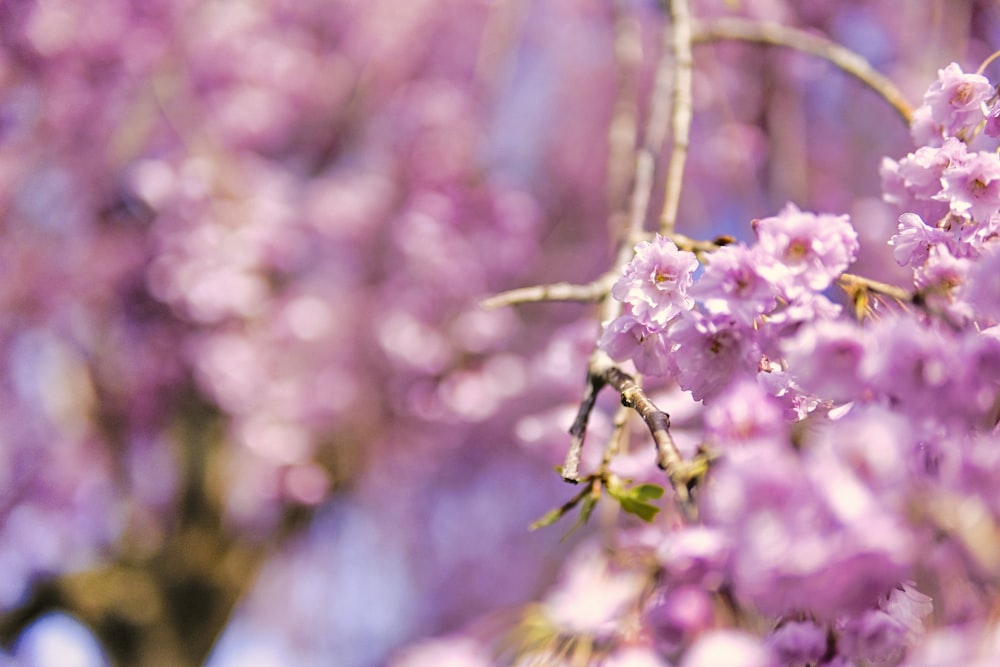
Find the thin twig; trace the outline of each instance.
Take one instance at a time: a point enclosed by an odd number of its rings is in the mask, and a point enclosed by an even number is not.
[[[585,284],[575,284],[564,282],[519,288],[503,292],[483,300],[480,305],[489,308],[493,308],[524,303],[562,301],[597,302],[610,292],[611,288],[618,277],[618,272],[610,272],[603,275],[593,282]]]
[[[672,147],[666,177],[664,201],[659,227],[662,234],[668,237],[672,234],[676,225],[683,180],[684,168],[688,151],[692,118],[692,72],[693,68],[691,18],[688,0],[672,0],[670,4],[671,12],[671,51],[673,55],[673,75],[671,122],[672,128]]]
[[[687,468],[669,431],[670,423],[669,415],[657,407],[648,397],[633,376],[623,371],[602,351],[598,349],[593,353],[589,366],[589,376],[594,386],[607,384],[617,390],[620,395],[622,404],[635,410],[646,424],[655,442],[657,455],[657,465],[666,472],[679,502],[683,505],[688,502],[687,480]]]
[[[914,299],[914,294],[902,288],[861,276],[856,274],[844,273],[839,277],[837,281],[840,286],[850,293],[853,290],[863,289],[890,297],[902,303],[912,303]]]
[[[639,78],[643,55],[641,27],[637,18],[630,13],[628,0],[617,0],[613,3],[614,23],[614,53],[617,66],[617,86],[613,113],[608,132],[607,203],[612,212],[608,221],[610,238],[617,240],[624,229],[623,217],[627,214],[627,201],[635,170],[635,154],[639,140],[638,117]]]
[[[630,411],[629,407],[623,405],[616,411],[613,422],[614,430],[605,450],[601,465],[601,473],[606,472],[612,461],[623,449],[623,442],[625,445],[624,449],[628,450],[628,437],[627,422]]]
[[[643,236],[654,180],[657,156],[661,153],[671,119],[669,102],[673,86],[672,52],[671,47],[672,31],[668,23],[664,28],[662,53],[656,65],[648,119],[644,131],[640,148],[636,151],[632,188],[625,230],[620,239],[616,267],[621,267],[631,259],[634,246]],[[612,319],[618,313],[606,312],[602,314],[605,321]],[[609,305],[618,303],[608,299]]]
[[[587,284],[578,284],[563,282],[518,288],[499,293],[480,302],[483,307],[495,308],[526,303],[549,302],[598,302],[608,295],[621,274],[621,270],[614,270]],[[701,254],[713,252],[736,241],[728,236],[721,236],[711,240],[695,239],[675,232],[671,237],[679,249]],[[635,241],[652,239],[653,233],[639,235]],[[608,321],[617,315],[609,312],[605,316],[603,321]]]
[[[1000,57],[1000,50],[997,50],[987,57],[978,68],[976,73],[982,75],[986,68],[995,60]]]
[[[561,473],[564,480],[574,484],[580,482],[579,469],[583,444],[590,416],[600,391],[606,383],[602,378],[589,373],[583,399],[569,432],[572,437],[570,446]]]
[[[699,43],[723,40],[740,40],[787,47],[825,59],[871,88],[890,104],[900,117],[909,125],[912,118],[912,108],[900,90],[886,77],[876,70],[859,54],[827,38],[774,22],[758,21],[732,17],[726,17],[704,22],[694,22],[692,33],[693,42]]]
[[[672,89],[671,81],[673,74],[671,46],[674,32],[669,26],[664,26],[664,50],[656,66],[650,111],[641,146],[636,152],[632,187],[626,224],[620,237],[613,269],[595,283],[606,278],[613,281],[606,287],[601,303],[600,322],[608,322],[621,314],[622,304],[610,296],[610,287],[633,256],[635,244],[643,238],[656,165],[656,156],[660,154],[671,118],[667,101]],[[562,472],[563,478],[571,482],[579,482],[579,464],[588,422],[599,392],[608,382],[614,382],[625,406],[635,409],[647,423],[657,445],[657,461],[667,472],[680,504],[687,505],[688,496],[686,482],[683,478],[683,462],[669,434],[669,418],[647,399],[635,379],[617,367],[607,354],[595,347],[589,364],[584,396],[570,432],[572,440]]]

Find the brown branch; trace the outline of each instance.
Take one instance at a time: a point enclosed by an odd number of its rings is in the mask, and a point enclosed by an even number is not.
[[[672,132],[672,147],[667,170],[664,200],[659,227],[662,234],[668,237],[672,234],[676,225],[685,164],[689,146],[692,117],[692,72],[693,68],[691,18],[688,0],[672,0],[670,4],[671,14],[671,51],[673,55],[673,77],[671,118]]]
[[[737,241],[731,236],[719,236],[711,240],[702,240],[696,239],[674,232],[670,238],[679,249],[697,253],[710,253],[715,251],[724,246],[733,244]]]
[[[588,373],[586,388],[577,414],[569,432],[572,436],[571,443],[561,473],[564,480],[574,484],[580,482],[579,469],[583,445],[590,415],[596,402],[597,396],[606,383],[601,377]]]
[[[598,302],[606,297],[621,274],[620,269],[615,269],[586,284],[578,284],[563,282],[518,288],[499,293],[479,302],[483,307],[492,308],[528,303],[549,302]],[[710,253],[736,241],[731,237],[721,236],[711,240],[699,240],[675,232],[670,236],[679,249],[697,253]],[[609,312],[603,317],[603,321],[608,321],[616,317],[618,313]],[[653,238],[651,234],[639,234],[636,241]],[[623,263],[629,261],[627,257]]]
[[[688,469],[669,431],[670,421],[668,413],[659,409],[647,395],[633,376],[621,370],[606,353],[597,348],[592,355],[588,368],[587,388],[579,411],[570,430],[573,439],[562,473],[565,480],[572,483],[579,483],[579,462],[588,421],[599,391],[606,385],[613,387],[619,394],[623,405],[636,411],[646,424],[655,442],[657,465],[666,472],[679,502],[683,507],[690,501],[687,486],[689,476]]]
[[[838,278],[837,282],[844,290],[850,294],[860,289],[890,297],[902,303],[913,303],[915,295],[905,289],[858,275],[848,273],[844,273]]]
[[[591,377],[597,377],[618,391],[623,405],[635,410],[646,424],[655,442],[657,455],[657,465],[667,473],[678,499],[682,502],[687,502],[687,489],[686,466],[669,431],[670,423],[669,415],[658,408],[646,394],[634,377],[620,369],[605,353],[599,351],[592,356],[590,367]]]
[[[663,34],[664,48],[656,67],[649,117],[643,136],[642,144],[636,152],[632,187],[625,227],[620,238],[614,268],[597,282],[608,279],[601,300],[601,322],[611,321],[621,313],[622,304],[610,296],[610,287],[633,256],[635,244],[643,238],[656,165],[656,156],[661,153],[668,126],[673,119],[675,141],[671,169],[676,173],[683,169],[690,118],[690,83],[683,80],[685,73],[690,78],[690,44],[689,19],[684,16],[688,6],[684,2],[678,29],[676,15],[673,23],[665,26]],[[570,431],[572,440],[562,471],[563,478],[570,483],[580,482],[579,465],[589,418],[601,388],[610,383],[619,392],[623,405],[636,410],[648,426],[656,444],[658,465],[666,471],[682,506],[687,504],[688,497],[684,463],[669,433],[669,416],[660,410],[648,399],[635,378],[618,368],[606,353],[596,347],[591,356],[584,395]],[[552,295],[555,291],[549,287],[519,293],[519,298]],[[588,296],[594,292],[577,288],[565,288],[562,293],[567,295]],[[671,85],[672,78],[679,70],[681,79],[680,84],[687,92],[677,92],[677,85]],[[684,237],[686,241],[705,249],[717,247],[722,244],[703,244]],[[687,57],[673,46],[680,39],[687,45]],[[486,301],[490,306],[506,303],[510,296],[500,301],[499,296]],[[672,93],[674,97],[673,116],[667,101]],[[684,119],[685,107],[688,118]]]
[[[845,72],[853,76],[873,90],[889,103],[906,124],[910,124],[912,117],[912,108],[902,93],[893,82],[876,70],[863,57],[827,38],[773,22],[727,17],[704,22],[695,22],[693,26],[693,42],[700,43],[723,40],[739,40],[786,47],[825,59]]]
[[[563,301],[596,302],[605,297],[610,291],[618,276],[617,272],[608,272],[589,284],[575,284],[564,282],[513,289],[497,294],[482,301],[481,306],[488,308],[492,308],[525,303]]]

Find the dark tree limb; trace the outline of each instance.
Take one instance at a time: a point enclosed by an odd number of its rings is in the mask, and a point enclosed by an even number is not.
[[[655,443],[657,465],[666,472],[679,502],[685,504],[689,499],[687,483],[690,477],[687,465],[683,459],[669,431],[670,421],[669,414],[659,409],[647,395],[635,378],[622,370],[602,351],[597,349],[592,356],[588,368],[587,388],[576,417],[570,429],[572,441],[562,472],[563,479],[574,484],[580,482],[579,465],[588,422],[599,392],[606,385],[613,387],[619,394],[623,405],[636,411],[646,424]]]

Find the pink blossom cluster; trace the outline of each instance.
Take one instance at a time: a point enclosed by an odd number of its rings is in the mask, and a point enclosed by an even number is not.
[[[693,253],[678,250],[672,241],[658,236],[653,242],[640,243],[635,256],[613,288],[613,295],[631,310],[608,324],[600,343],[615,360],[633,359],[638,370],[649,375],[671,375],[698,400],[714,397],[739,378],[755,376],[762,367],[771,373],[779,341],[798,329],[803,322],[834,317],[841,309],[822,294],[856,257],[858,238],[847,216],[819,215],[801,211],[790,203],[776,216],[753,222],[757,240],[751,247],[741,244],[725,246],[711,254],[697,282],[692,276],[699,263]],[[788,385],[784,378],[774,384]]]
[[[629,189],[621,151],[639,144],[669,23],[666,2],[589,0],[9,0],[0,3],[0,663],[44,664],[42,634],[69,615],[40,616],[54,608],[80,613],[76,649],[102,652],[84,628],[118,589],[90,585],[91,576],[126,574],[135,599],[190,563],[166,554],[214,555],[201,538],[241,550],[169,594],[188,595],[221,583],[241,597],[205,664],[340,664],[379,667],[402,641],[449,632],[399,651],[397,664],[615,666],[995,665],[998,105],[987,76],[948,65],[923,98],[909,133],[889,120],[882,99],[800,54],[723,40],[696,44],[694,118],[679,223],[686,234],[747,240],[695,255],[660,236],[638,247],[612,291],[624,314],[607,325],[603,346],[650,377],[684,455],[709,461],[705,478],[692,486],[697,522],[663,502],[659,520],[639,528],[616,518],[606,493],[589,524],[561,543],[559,530],[525,533],[546,504],[560,505],[565,488],[547,475],[564,448],[582,370],[593,347],[593,317],[574,305],[484,311],[477,301],[515,284],[590,280],[607,266],[607,224]],[[736,16],[829,34],[907,84],[924,88],[926,63],[986,57],[1000,18],[983,0],[900,5],[897,0],[692,0],[699,25]],[[874,303],[874,319],[854,322],[859,304],[839,299],[844,270],[880,272],[894,255],[914,285],[906,308]],[[174,635],[188,649],[187,614],[166,614],[172,604],[108,611],[91,629],[111,653],[143,645],[123,633],[118,611],[153,623],[153,643]],[[608,474],[662,486],[636,433]],[[598,466],[616,402],[604,393],[592,419],[583,468]],[[230,579],[248,559],[262,563],[259,575]],[[927,53],[929,25],[948,55]],[[887,159],[879,180],[859,165]],[[616,32],[632,30],[636,41],[619,49]],[[491,632],[509,620],[514,627],[497,642]]]
[[[846,273],[859,254],[859,238],[848,216],[807,213],[790,203],[775,216],[752,222],[755,242],[727,244],[700,257],[661,235],[640,244],[611,291],[625,312],[605,325],[599,344],[613,359],[676,385],[695,401],[695,445],[681,445],[685,455],[711,451],[708,473],[693,489],[696,514],[667,511],[665,520],[622,531],[611,554],[586,546],[568,563],[562,582],[547,596],[540,612],[562,637],[584,637],[605,649],[600,665],[806,667],[985,665],[1000,661],[995,616],[1000,575],[1000,425],[1000,254],[995,227],[1000,223],[1000,167],[994,146],[971,152],[970,143],[993,141],[979,136],[995,100],[993,85],[952,65],[941,71],[914,117],[914,135],[921,145],[903,160],[882,162],[884,199],[899,208],[899,232],[887,240],[899,265],[912,269],[912,285],[904,290]],[[543,648],[512,664],[562,664]],[[425,664],[419,650],[398,664]],[[837,284],[853,301],[834,302]]]

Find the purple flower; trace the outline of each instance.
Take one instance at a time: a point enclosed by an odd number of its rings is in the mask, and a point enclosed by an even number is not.
[[[743,245],[734,245],[721,248],[709,256],[707,268],[690,293],[700,301],[709,312],[730,314],[744,324],[751,325],[758,315],[772,309],[776,304],[777,287],[759,272],[760,260],[750,249]]]
[[[818,427],[806,457],[812,471],[835,470],[842,467],[868,489],[878,494],[880,505],[884,507],[892,500],[891,493],[895,491],[908,491],[911,480],[908,475],[917,452],[918,437],[913,429],[909,419],[877,404],[856,404],[847,414],[836,420],[827,421]],[[847,499],[847,491],[853,482],[849,481],[836,501]],[[827,487],[827,482],[820,482],[819,487]]]
[[[932,415],[939,412],[942,400],[953,387],[954,367],[953,344],[941,331],[921,325],[911,317],[899,316],[879,320],[876,326],[872,327],[870,345],[872,350],[892,351],[888,353],[866,355],[861,364],[861,375],[873,388],[889,398],[892,404],[899,406],[904,412],[915,415]]]
[[[667,590],[663,590],[651,596],[651,602],[644,612],[644,620],[662,647],[667,650],[674,649],[699,633],[711,627],[715,621],[712,599],[708,590],[700,585],[681,585]]]
[[[783,347],[790,372],[804,390],[820,398],[840,402],[852,401],[860,397],[866,387],[859,377],[859,367],[865,351],[863,330],[853,323],[842,320],[821,320],[814,323],[802,325],[795,337],[787,341]]]
[[[721,581],[726,562],[729,554],[729,544],[725,535],[721,530],[704,526],[686,526],[670,532],[656,550],[656,558],[663,567],[671,583],[691,583],[710,588],[716,588]]]
[[[923,105],[915,112],[911,131],[917,144],[929,144],[946,136],[961,136],[966,131],[972,129],[984,119],[984,107],[995,92],[988,79],[981,75],[972,73],[964,73],[956,63],[951,63],[945,68],[938,71],[938,78],[929,88],[923,98]]]
[[[615,298],[631,306],[633,316],[643,324],[652,329],[661,329],[678,314],[693,308],[694,302],[687,292],[693,281],[693,274],[699,264],[693,253],[679,250],[671,240],[657,235],[652,242],[643,241],[637,244],[634,257],[624,269],[624,274],[613,286],[612,293]]]
[[[947,234],[939,228],[933,228],[927,225],[920,216],[914,213],[905,213],[900,215],[896,234],[890,239],[889,244],[893,249],[893,257],[899,265],[915,267],[922,265],[927,261],[931,247],[947,242]]]
[[[705,440],[722,449],[738,446],[784,446],[788,441],[788,425],[784,418],[782,405],[775,398],[768,394],[758,382],[748,379],[735,383],[714,401],[705,412]]]
[[[639,371],[647,375],[658,376],[670,373],[673,369],[670,353],[670,346],[664,334],[649,329],[631,315],[622,315],[608,324],[599,342],[600,347],[615,361],[631,359]]]
[[[825,655],[827,648],[827,633],[824,628],[811,621],[795,622],[786,622],[776,629],[764,640],[783,667],[797,667],[807,664],[815,664]]]
[[[789,203],[777,216],[754,221],[753,226],[758,238],[757,248],[760,256],[768,265],[767,277],[780,285],[786,296],[793,296],[804,287],[817,291],[825,289],[843,272],[856,257],[859,247],[857,235],[847,216],[821,215],[800,211],[794,204]]]
[[[1000,137],[1000,102],[996,102],[989,111],[986,117],[986,124],[984,128],[984,132],[987,136],[994,137]]]
[[[934,605],[931,597],[920,592],[909,582],[903,582],[900,586],[892,590],[880,607],[906,629],[907,642],[912,644],[922,637],[925,631],[924,620],[932,613]]]
[[[829,454],[803,459],[791,448],[739,449],[728,452],[713,471],[701,502],[706,523],[725,532],[732,541],[728,572],[737,599],[766,614],[777,615],[806,612],[818,619],[832,620],[846,613],[857,613],[875,606],[879,598],[909,573],[916,545],[903,520],[874,493],[854,471]]]
[[[958,139],[950,136],[938,147],[922,146],[901,161],[899,167],[899,172],[912,196],[919,199],[932,199],[942,188],[941,178],[946,169],[963,163],[969,156],[966,144]]]
[[[970,156],[959,164],[953,165],[944,171],[942,178],[943,190],[933,198],[949,203],[951,211],[957,215],[970,217],[976,221],[986,223],[1000,208],[1000,158],[995,153],[979,152]]]
[[[880,168],[884,200],[899,207],[904,210],[916,213],[926,220],[935,222],[943,218],[949,211],[948,203],[934,199],[942,190],[942,176],[949,167],[960,164],[965,160],[968,154],[966,146],[962,141],[949,137],[939,146],[923,146],[908,155],[897,163],[889,158],[884,159]]]
[[[915,268],[914,277],[916,286],[926,291],[933,291],[941,293],[947,293],[953,288],[966,282],[966,277],[972,265],[969,259],[955,254],[949,245],[939,244],[930,247],[927,260],[924,264]]]
[[[970,267],[964,283],[959,293],[960,298],[964,300],[971,308],[978,322],[988,325],[1000,322],[1000,250],[994,245],[976,261]]]
[[[843,654],[856,661],[865,661],[869,664],[883,664],[891,662],[895,664],[901,659],[905,645],[907,628],[903,624],[884,611],[876,610],[869,610],[847,621],[839,637],[838,646]]]
[[[756,372],[760,359],[760,351],[755,342],[752,329],[741,325],[729,315],[704,315],[696,311],[691,311],[674,323],[669,330],[669,336],[675,345],[673,356],[678,384],[684,389],[690,391],[696,401],[715,396],[742,375],[752,377]]]

